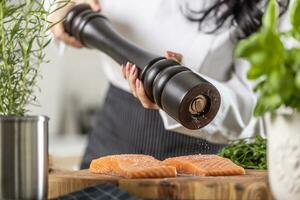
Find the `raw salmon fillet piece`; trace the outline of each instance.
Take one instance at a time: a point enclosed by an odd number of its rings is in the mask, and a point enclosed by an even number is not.
[[[146,155],[132,154],[125,154],[121,155],[114,155],[102,157],[98,159],[93,160],[90,165],[90,172],[97,173],[109,175],[115,175],[127,178],[156,178],[171,177],[175,177],[177,174],[176,168],[172,166],[166,166],[163,162],[158,160],[151,156]]]
[[[184,156],[169,158],[163,161],[166,165],[176,167],[177,171],[182,173],[195,175],[200,176],[222,176],[237,175],[241,175],[245,174],[245,169],[235,164],[230,160],[216,155],[190,155],[188,156]]]

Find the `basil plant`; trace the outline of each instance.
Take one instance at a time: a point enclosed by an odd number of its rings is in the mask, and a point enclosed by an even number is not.
[[[254,90],[258,95],[258,100],[254,112],[254,116],[260,116],[267,112],[274,112],[280,107],[288,107],[300,112],[300,50],[299,46],[300,38],[300,0],[296,0],[289,6],[288,15],[292,27],[286,31],[278,31],[279,11],[279,6],[277,0],[269,0],[267,9],[263,17],[261,29],[249,37],[239,42],[236,49],[236,56],[248,60],[251,65],[247,75],[248,79],[256,81],[256,85]],[[291,41],[296,44],[292,47],[287,47],[283,41]]]

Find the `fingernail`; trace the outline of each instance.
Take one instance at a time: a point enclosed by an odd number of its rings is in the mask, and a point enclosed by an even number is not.
[[[96,11],[100,11],[101,9],[100,5],[98,4],[96,4],[95,7]]]
[[[132,75],[135,71],[136,67],[134,64],[131,69],[131,70]]]

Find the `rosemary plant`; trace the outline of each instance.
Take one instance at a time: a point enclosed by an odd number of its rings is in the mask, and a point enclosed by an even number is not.
[[[45,61],[45,56],[44,49],[50,41],[47,30],[49,24],[47,21],[48,11],[45,9],[43,0],[30,0],[22,1],[0,0],[0,115],[8,115],[23,116],[26,112],[26,104],[35,103],[36,99],[35,95],[33,94],[36,88],[36,83],[39,76],[39,65]]]

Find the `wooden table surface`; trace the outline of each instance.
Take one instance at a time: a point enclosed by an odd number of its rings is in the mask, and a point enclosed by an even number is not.
[[[128,192],[134,196],[141,198],[164,199],[182,199],[229,200],[227,199],[234,200],[266,200],[273,199],[268,184],[267,171],[247,170],[247,174],[242,176],[230,176],[208,177],[182,176],[174,178],[154,179],[127,179],[111,176],[100,175],[91,173],[87,170],[82,170],[80,171],[51,172],[49,176],[49,198],[57,197],[61,195],[82,189],[86,187],[105,182],[109,182],[118,186],[123,190]]]

